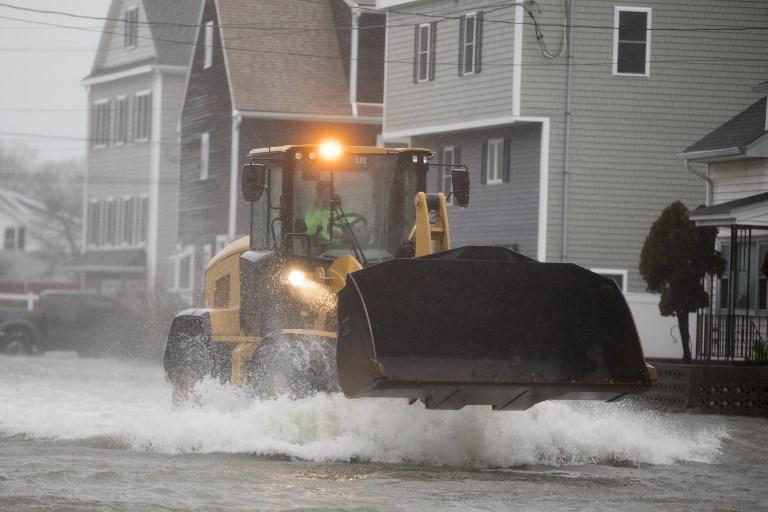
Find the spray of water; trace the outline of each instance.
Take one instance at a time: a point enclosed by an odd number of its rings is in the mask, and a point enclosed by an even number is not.
[[[318,461],[364,461],[476,467],[507,467],[531,464],[609,463],[668,464],[680,461],[713,461],[727,432],[707,417],[663,415],[618,404],[547,402],[522,412],[494,412],[484,407],[469,407],[459,411],[427,411],[420,405],[409,406],[402,400],[349,400],[340,395],[324,393],[295,400],[282,396],[256,400],[210,380],[196,387],[197,402],[176,410],[171,406],[170,386],[163,382],[159,368],[115,361],[38,358],[0,358],[0,434],[59,440],[110,440],[115,445],[164,453],[215,452],[278,455]]]

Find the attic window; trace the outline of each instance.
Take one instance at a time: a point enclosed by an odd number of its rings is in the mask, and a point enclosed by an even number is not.
[[[651,13],[651,8],[616,7],[614,25],[614,46],[613,73],[621,75],[649,76]]]
[[[124,44],[126,49],[135,48],[138,42],[138,28],[139,12],[138,8],[133,8],[125,11],[124,18]]]

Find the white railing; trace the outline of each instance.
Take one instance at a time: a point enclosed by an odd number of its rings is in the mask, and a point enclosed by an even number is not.
[[[34,309],[35,302],[39,299],[39,295],[29,292],[27,293],[0,293],[0,301],[7,301],[22,302],[26,303],[27,310],[31,310]]]

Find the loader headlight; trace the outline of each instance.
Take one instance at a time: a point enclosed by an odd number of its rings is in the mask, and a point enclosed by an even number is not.
[[[304,287],[308,285],[308,280],[305,272],[298,270],[293,270],[289,272],[287,279],[289,284],[293,286],[300,287]]]
[[[342,152],[342,146],[338,142],[334,141],[324,141],[319,145],[318,150],[319,157],[323,160],[330,161],[335,161],[341,156]]]

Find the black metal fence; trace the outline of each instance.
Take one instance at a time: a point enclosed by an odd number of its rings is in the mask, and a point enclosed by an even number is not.
[[[709,361],[737,361],[765,363],[765,341],[768,337],[768,317],[733,313],[718,313],[708,309],[699,312],[697,319],[697,335],[695,351],[695,359]]]

